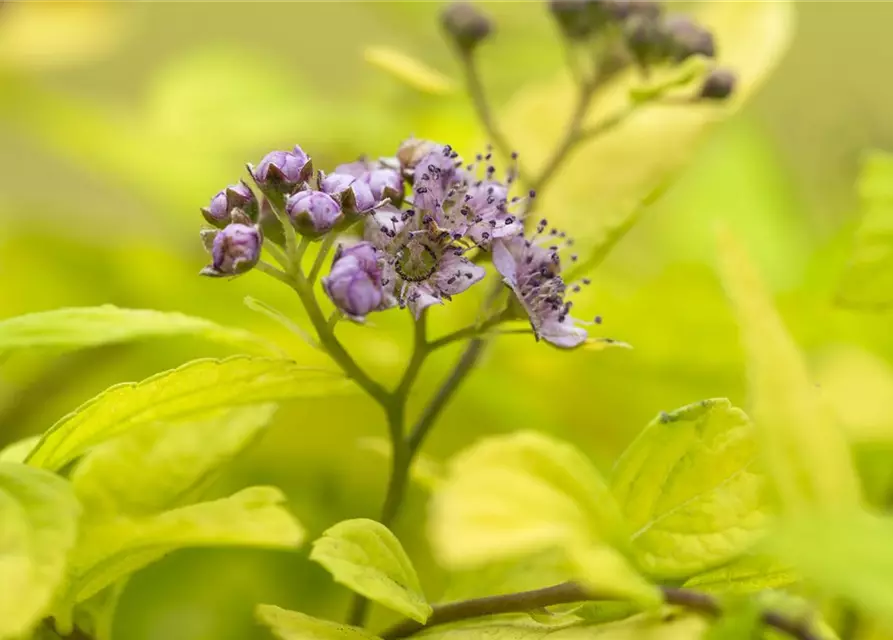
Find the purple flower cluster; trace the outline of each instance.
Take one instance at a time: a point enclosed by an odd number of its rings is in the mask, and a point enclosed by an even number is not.
[[[580,285],[568,285],[561,279],[559,250],[570,243],[563,234],[539,224],[535,234],[525,237],[523,216],[533,191],[521,197],[510,195],[517,171],[514,160],[504,176],[498,177],[489,152],[466,164],[450,146],[411,137],[400,146],[394,157],[373,161],[365,159],[337,166],[332,173],[314,173],[311,159],[298,146],[292,151],[273,151],[248,170],[263,195],[259,200],[243,181],[217,194],[202,214],[216,229],[204,232],[213,263],[201,272],[212,276],[236,276],[258,264],[265,233],[268,242],[282,244],[282,227],[274,212],[281,211],[297,232],[312,240],[346,231],[355,225],[362,230],[362,241],[337,248],[329,274],[321,280],[324,290],[335,306],[348,318],[361,323],[369,313],[397,306],[409,309],[417,319],[426,308],[449,301],[483,279],[487,270],[469,259],[473,252],[492,252],[494,265],[529,317],[536,336],[560,347],[574,347],[586,340],[586,332],[569,314],[571,306],[565,295]]]

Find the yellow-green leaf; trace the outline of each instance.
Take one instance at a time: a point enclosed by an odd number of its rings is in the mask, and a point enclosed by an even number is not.
[[[278,640],[378,640],[378,638],[363,629],[313,617],[298,612],[286,610],[272,605],[259,605],[256,610],[256,614],[260,622],[269,628]]]
[[[791,563],[803,577],[828,595],[842,599],[869,615],[893,622],[893,519],[856,511],[836,513],[825,512],[789,518],[782,521],[767,542],[766,548],[782,561]]]
[[[753,419],[761,446],[762,457],[782,508],[789,512],[817,507],[848,508],[860,503],[860,489],[847,442],[828,408],[822,404],[816,388],[810,379],[802,356],[785,327],[746,252],[727,231],[719,235],[719,257],[723,282],[739,324],[741,340],[746,357]]]
[[[214,477],[217,471],[257,438],[260,432],[268,423],[276,409],[275,405],[267,404],[214,411],[200,420],[174,424],[158,422],[143,425],[99,445],[88,452],[78,464],[71,476],[77,495],[90,512],[109,512],[133,516],[148,515],[182,504]]]
[[[405,84],[421,92],[436,95],[444,95],[453,91],[453,82],[440,72],[398,50],[383,46],[374,46],[366,48],[364,55],[366,62],[384,71]]]
[[[771,557],[759,555],[747,555],[724,566],[691,577],[684,583],[685,587],[711,593],[726,594],[745,594],[784,587],[798,581],[798,577],[789,565]]]
[[[605,624],[578,624],[560,628],[549,625],[539,624],[532,620],[503,621],[482,620],[434,628],[417,636],[429,640],[478,640],[485,638],[492,640],[598,640],[691,640],[701,637],[709,624],[699,616],[685,614],[669,618],[665,621],[662,617],[642,614],[621,621]]]
[[[64,576],[69,553],[76,541],[80,508],[69,483],[57,475],[20,464],[0,462],[0,580],[3,586],[3,594],[0,598],[0,639],[21,638],[45,615]]]
[[[752,425],[746,415],[725,399],[713,399],[689,405],[669,413],[662,413],[645,428],[619,459],[612,476],[612,489],[631,529],[634,552],[647,574],[663,579],[683,578],[727,562],[747,549],[763,532],[765,523],[764,480],[756,468],[757,445]]]
[[[341,522],[324,532],[322,536],[314,542],[310,558],[323,566],[332,574],[335,581],[372,600],[422,623],[428,619],[432,610],[423,593],[413,565],[399,541],[389,529],[380,523],[367,519],[354,519]]]
[[[223,360],[202,359],[191,362],[177,369],[158,374],[138,383],[127,383],[111,387],[56,423],[43,437],[26,462],[32,465],[55,470],[78,457],[94,446],[137,427],[155,422],[178,422],[201,416],[216,409],[320,395],[340,389],[346,382],[339,374],[304,368],[289,360],[237,356]]]
[[[607,600],[614,599],[629,600],[645,608],[657,608],[663,603],[663,596],[658,587],[647,580],[634,568],[626,558],[615,549],[603,544],[587,546],[572,546],[566,551],[574,571],[574,578],[591,592],[603,596]]]
[[[852,253],[848,266],[843,276],[838,295],[838,302],[845,306],[863,308],[884,308],[893,303],[893,155],[880,151],[873,151],[864,158],[857,185],[862,218],[854,239]]]
[[[861,444],[893,443],[893,368],[882,358],[868,351],[850,346],[839,346],[824,351],[816,360],[815,378],[819,386],[819,393],[832,410],[850,442]]]
[[[450,462],[447,476],[433,496],[430,523],[430,536],[434,551],[445,566],[460,569],[574,544],[590,545],[603,540],[621,547],[626,545],[627,532],[611,493],[590,461],[572,445],[535,432],[524,431],[510,435],[487,438],[460,453]]]
[[[39,347],[81,348],[156,337],[191,335],[247,349],[254,353],[271,354],[277,349],[260,337],[240,329],[224,327],[206,319],[188,316],[181,313],[139,309],[124,309],[109,305],[96,307],[64,308],[28,314],[0,321],[0,350]]]
[[[146,518],[110,517],[99,516],[85,519],[80,543],[71,557],[70,578],[63,601],[72,604],[86,600],[107,586],[179,548],[193,547],[245,546],[262,548],[287,549],[299,546],[304,538],[304,530],[283,506],[285,498],[279,490],[271,487],[251,487],[226,498],[179,508]]]
[[[38,435],[34,436],[30,436],[14,442],[8,445],[0,451],[0,462],[9,462],[20,463],[24,462],[27,457],[39,441],[41,436]]]
[[[562,228],[573,228],[583,264],[595,265],[604,254],[603,248],[616,242],[628,229],[642,202],[653,199],[688,163],[714,125],[729,117],[755,92],[786,51],[794,28],[794,2],[780,0],[769,2],[703,2],[692,5],[693,16],[712,31],[719,45],[719,63],[734,70],[739,78],[733,99],[721,104],[691,104],[682,109],[672,105],[648,105],[637,108],[610,131],[578,147],[542,195],[539,207],[551,222]],[[552,81],[528,86],[521,90],[498,118],[508,137],[521,153],[522,166],[534,175],[545,166],[572,115],[578,91],[571,79],[564,73]],[[587,119],[587,126],[596,127],[630,109],[630,90],[642,82],[634,71],[620,75],[600,91]]]

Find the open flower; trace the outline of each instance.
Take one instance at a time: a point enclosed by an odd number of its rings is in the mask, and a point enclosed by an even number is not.
[[[464,291],[482,279],[486,273],[484,269],[474,264],[464,257],[465,249],[456,243],[449,233],[436,228],[432,220],[426,220],[414,210],[402,211],[387,205],[366,219],[365,238],[385,256],[382,285],[394,296],[401,307],[408,306],[417,319],[428,306],[439,304]]]
[[[528,316],[535,335],[558,347],[569,348],[577,347],[588,338],[587,331],[578,325],[583,323],[570,316],[572,304],[566,297],[568,286],[561,277],[561,262],[558,243],[543,247],[542,241],[552,239],[563,240],[557,232],[544,236],[545,221],[541,221],[535,236],[529,239],[519,235],[494,241],[492,245],[493,263],[505,282],[512,290]],[[572,285],[576,290],[580,285]]]
[[[491,153],[478,154],[474,162],[464,167],[458,155],[451,147],[438,145],[418,162],[412,174],[413,180],[412,206],[426,217],[432,218],[439,228],[450,232],[455,240],[463,239],[483,249],[488,249],[493,239],[520,234],[523,229],[521,214],[515,209],[535,194],[531,191],[527,198],[508,196],[518,169],[514,166],[510,167],[504,179],[497,179],[495,167],[491,164]],[[512,161],[517,160],[517,154],[513,154]]]

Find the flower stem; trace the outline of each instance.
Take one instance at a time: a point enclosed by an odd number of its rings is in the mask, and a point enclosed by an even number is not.
[[[486,95],[473,53],[467,52],[461,54],[460,58],[466,83],[466,89],[471,100],[477,116],[490,141],[502,157],[506,159],[512,156],[512,147],[509,142],[496,123],[494,115]],[[523,171],[519,166],[519,177],[526,185],[529,181]]]
[[[486,342],[485,337],[475,337],[470,341],[455,367],[425,409],[410,433],[408,439],[408,445],[411,456],[416,453],[441,412],[458,388],[465,377],[476,364],[483,352]]]
[[[309,284],[313,285],[316,281],[321,271],[327,256],[336,239],[336,234],[330,233],[325,237],[320,246],[309,274],[307,278]]]
[[[492,615],[533,611],[550,606],[580,602],[615,599],[589,591],[583,586],[573,582],[567,582],[535,590],[454,602],[434,607],[433,613],[425,625],[412,620],[404,620],[378,635],[384,640],[399,640],[434,626]],[[722,614],[722,608],[717,599],[710,595],[686,589],[673,587],[661,587],[666,604],[680,606],[714,618]],[[805,622],[793,619],[772,611],[765,611],[762,617],[763,624],[799,640],[818,640],[818,636],[813,633]]]

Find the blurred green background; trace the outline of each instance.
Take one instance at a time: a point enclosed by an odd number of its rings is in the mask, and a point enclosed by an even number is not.
[[[300,143],[322,169],[364,154],[389,155],[409,133],[450,143],[470,155],[484,140],[460,87],[458,66],[439,34],[436,2],[168,3],[4,3],[0,11],[0,317],[64,306],[103,304],[181,311],[248,328],[288,344],[296,360],[323,364],[322,357],[241,303],[248,293],[301,318],[298,302],[276,283],[255,272],[232,282],[202,279],[198,208],[269,150]],[[801,2],[793,44],[776,71],[743,110],[713,131],[673,186],[595,274],[595,283],[575,307],[603,316],[602,334],[631,343],[635,350],[561,353],[519,335],[501,338],[460,392],[427,444],[426,452],[441,460],[482,434],[532,427],[578,442],[603,470],[653,415],[706,397],[725,396],[746,405],[737,333],[713,269],[713,226],[723,219],[744,238],[778,297],[779,306],[814,368],[817,380],[852,436],[873,500],[884,500],[893,478],[893,335],[890,315],[839,310],[832,304],[858,219],[854,183],[863,149],[893,144],[893,87],[886,79],[893,60],[893,3]],[[115,635],[128,640],[220,640],[267,637],[252,621],[251,610],[258,601],[340,618],[347,605],[347,593],[306,560],[306,549],[295,553],[226,550],[177,552],[132,580],[119,611]],[[243,458],[215,491],[222,493],[256,482],[280,485],[313,536],[341,518],[376,515],[384,490],[386,462],[355,443],[362,437],[385,435],[384,421],[370,400],[358,394],[284,405],[267,437]],[[114,382],[139,379],[196,357],[226,355],[221,349],[183,339],[60,354],[44,351],[11,355],[0,368],[0,445],[46,428],[65,413]],[[481,50],[483,75],[499,113],[511,111],[518,95],[560,75],[563,55],[543,2],[485,3],[499,34]],[[398,375],[409,352],[409,317],[395,312],[374,318],[371,327],[338,329],[362,361],[390,381]],[[363,60],[367,46],[392,46],[452,77],[454,90],[441,94],[419,92]],[[424,538],[425,494],[416,487],[395,529],[421,567],[425,590],[436,600],[444,579],[433,566]],[[471,293],[431,313],[435,333],[455,328],[473,318],[479,298]],[[455,350],[430,361],[413,396],[416,411],[449,369]],[[612,169],[571,159],[561,184],[585,185],[592,175]],[[598,194],[575,189],[574,212],[598,219]],[[541,113],[516,128],[523,159],[525,127],[534,131],[549,114]],[[657,138],[634,151],[645,156],[667,152]],[[375,625],[388,615],[376,610]]]

